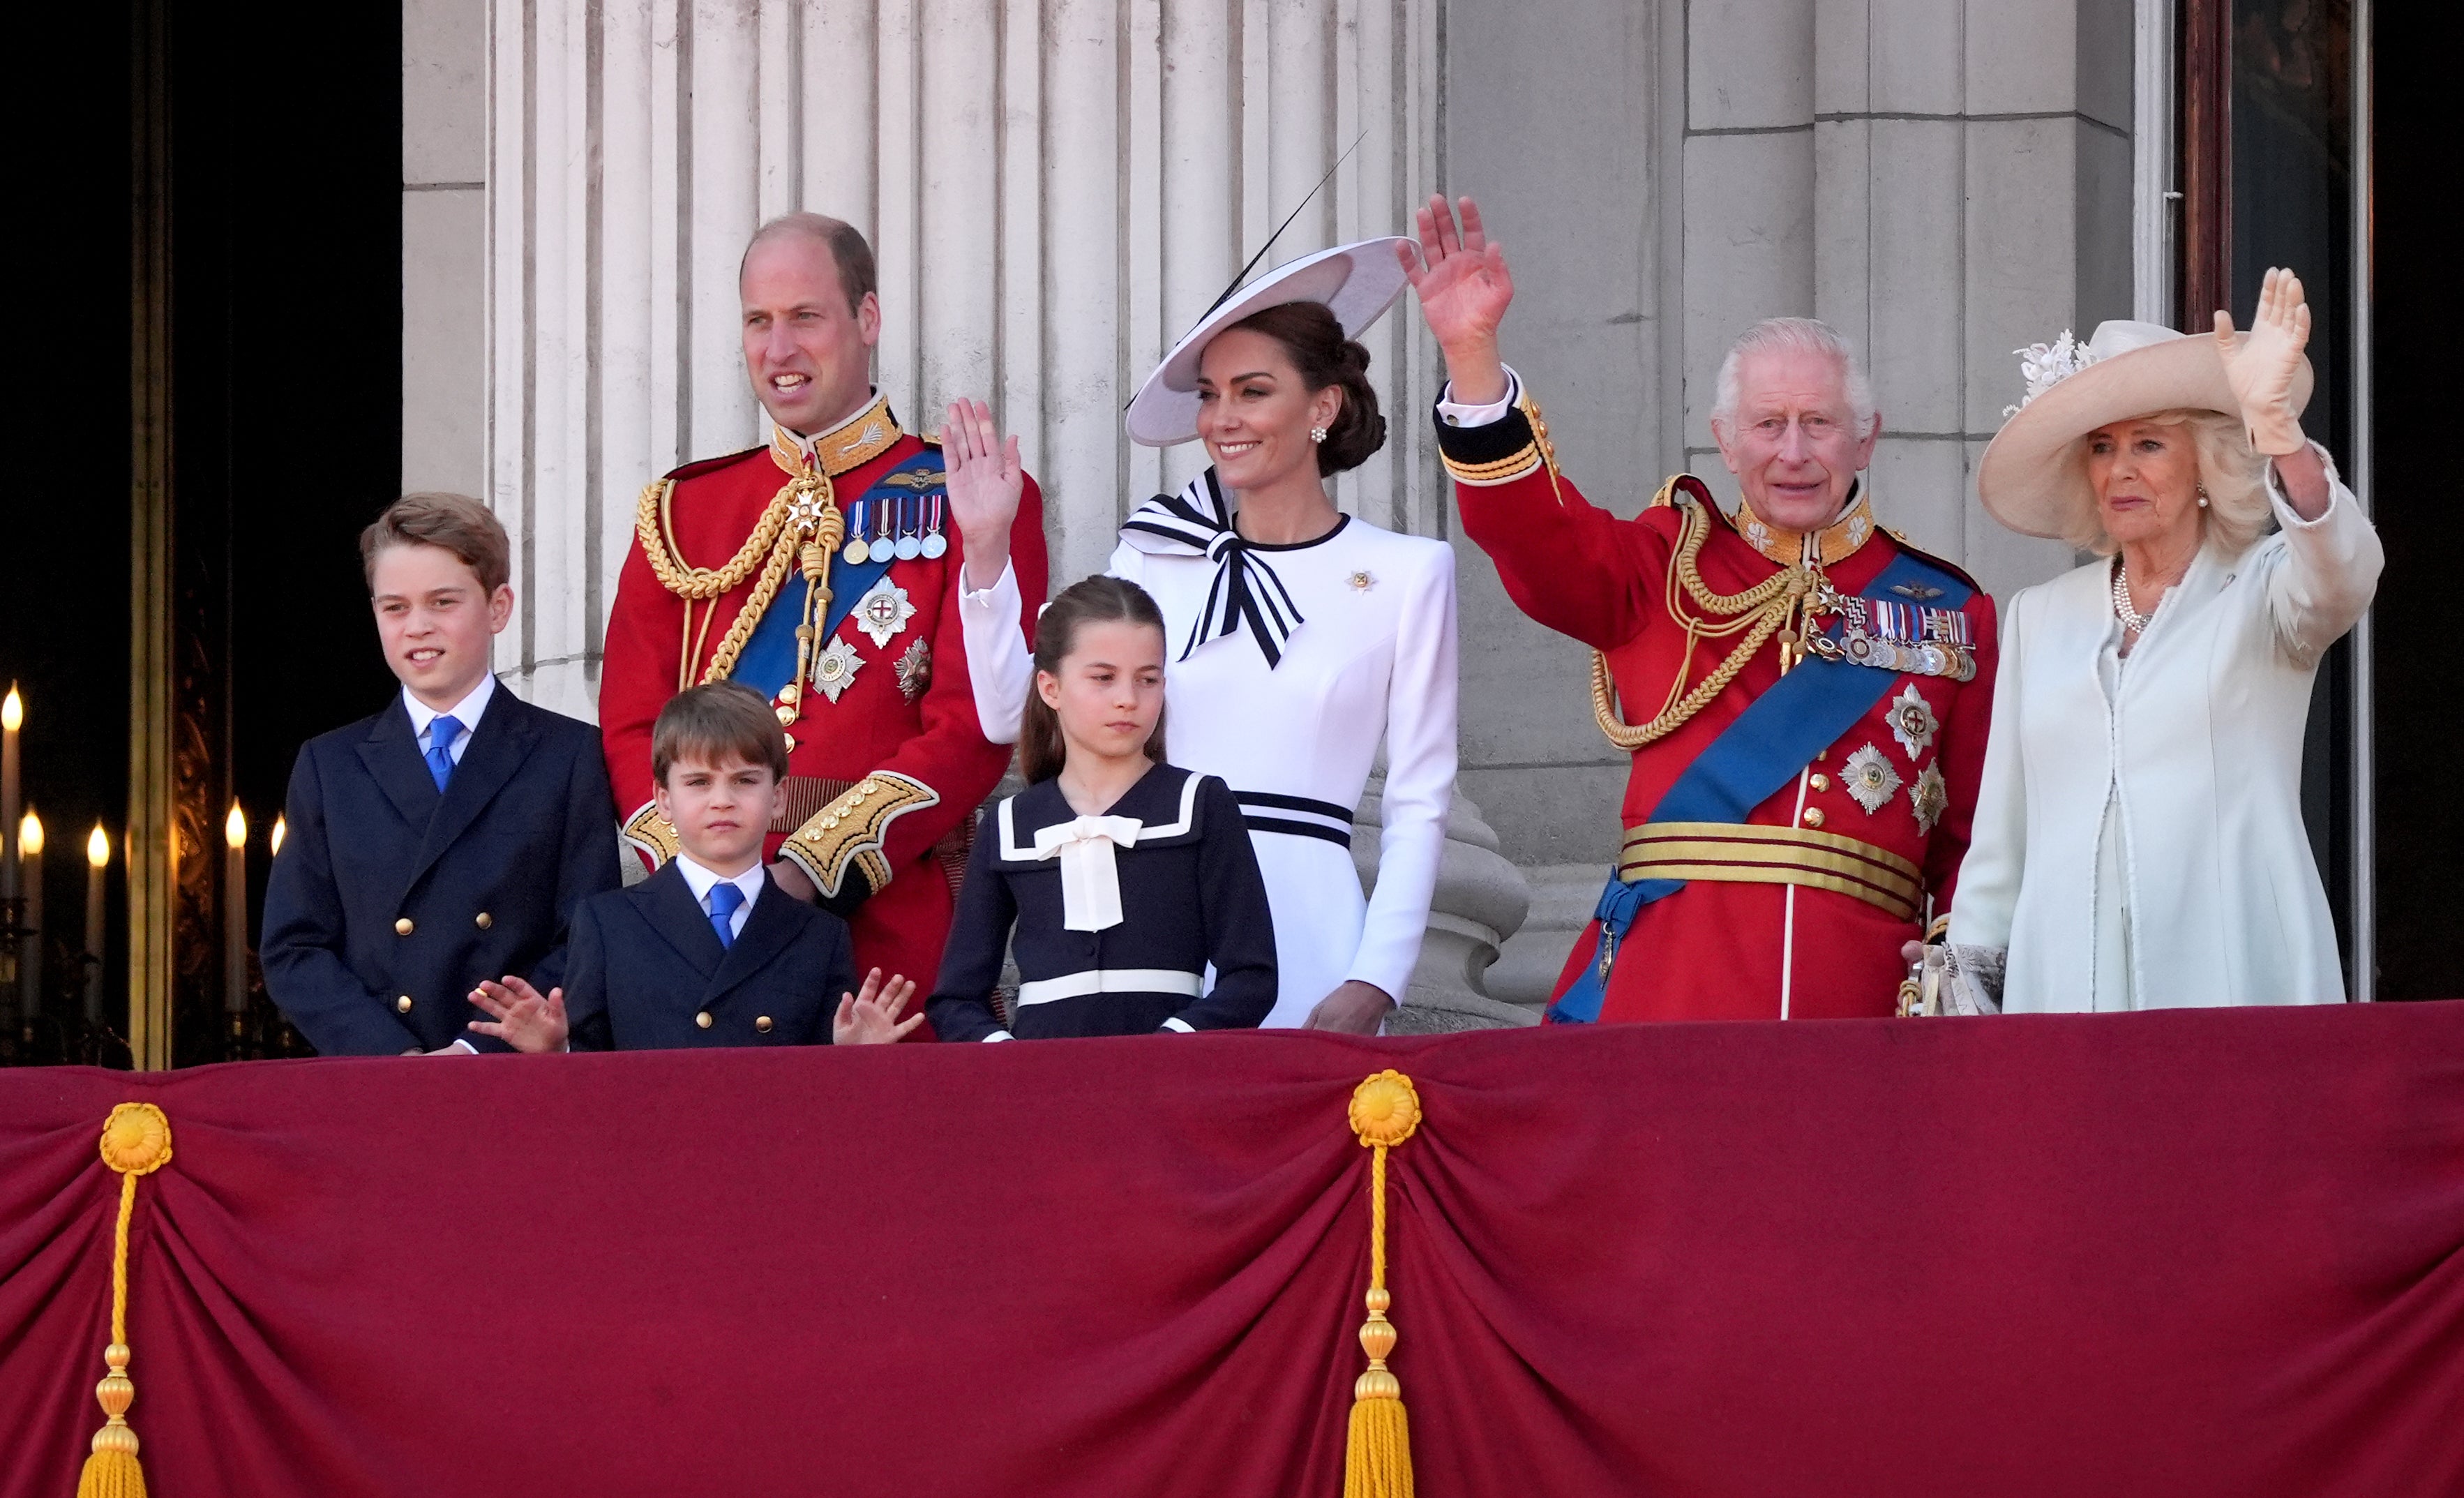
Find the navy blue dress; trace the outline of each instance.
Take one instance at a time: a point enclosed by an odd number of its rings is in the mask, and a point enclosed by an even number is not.
[[[1242,809],[1224,782],[1168,765],[1155,765],[1103,814],[1141,823],[1134,846],[1112,849],[1123,919],[1103,931],[1067,930],[1060,859],[1036,856],[1036,832],[1077,819],[1055,780],[1044,782],[985,809],[927,1016],[943,1041],[1111,1035],[1257,1026],[1273,1006],[1277,984],[1272,917]],[[1003,1029],[991,1002],[1007,945],[1023,981],[1011,1026]]]

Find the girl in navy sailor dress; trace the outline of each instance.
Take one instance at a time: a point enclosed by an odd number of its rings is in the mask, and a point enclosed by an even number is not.
[[[1272,914],[1241,806],[1223,782],[1161,762],[1164,632],[1155,602],[1133,583],[1095,576],[1062,590],[1037,627],[1034,689],[1027,696],[1020,741],[1026,789],[987,808],[981,818],[935,989],[926,1010],[943,1041],[1111,1035],[1258,1026],[1275,1003],[1277,981]],[[1008,947],[1023,979],[1010,1024],[1004,1027],[991,1002]]]

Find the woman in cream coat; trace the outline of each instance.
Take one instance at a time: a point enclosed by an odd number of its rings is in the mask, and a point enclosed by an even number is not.
[[[1950,969],[1969,977],[2008,1013],[2342,1001],[2343,986],[2330,914],[2299,812],[2301,741],[2318,661],[2368,606],[2384,559],[2379,540],[2322,448],[2304,439],[2297,417],[2309,393],[2308,310],[2290,272],[2269,271],[2252,331],[2238,337],[2222,312],[2213,336],[2186,336],[2144,323],[2104,323],[2083,349],[2069,341],[2027,351],[2028,396],[1989,447],[1978,475],[1981,501],[2007,527],[2111,556],[2013,597],[2004,616],[2001,665],[1974,832],[1948,934]]]

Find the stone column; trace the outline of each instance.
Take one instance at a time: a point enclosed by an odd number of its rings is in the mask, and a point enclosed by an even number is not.
[[[904,421],[928,428],[958,394],[991,399],[1044,485],[1057,580],[1100,570],[1127,509],[1203,465],[1195,447],[1159,453],[1125,442],[1119,410],[1136,383],[1340,156],[1342,167],[1266,257],[1269,264],[1353,236],[1395,231],[1435,174],[1435,0],[551,0],[481,9],[481,0],[407,0],[406,22],[432,11],[484,33],[484,163],[448,167],[484,202],[484,365],[414,369],[406,420],[485,388],[477,477],[515,537],[519,622],[500,639],[498,667],[526,697],[592,716],[603,627],[641,485],[682,461],[744,448],[764,434],[737,353],[735,269],[745,240],[763,218],[803,207],[848,218],[875,242],[885,325],[876,374]],[[1375,377],[1396,418],[1387,452],[1336,485],[1339,503],[1388,527],[1432,533],[1442,502],[1427,427],[1430,354],[1409,315],[1390,318],[1370,335]],[[424,282],[407,289],[407,325],[450,298]]]
[[[1459,791],[1451,806],[1426,936],[1398,1012],[1386,1024],[1388,1033],[1433,1033],[1537,1024],[1539,1009],[1490,997],[1484,979],[1506,940],[1522,925],[1529,907],[1530,892],[1522,873],[1500,853],[1497,834],[1482,819],[1479,807]],[[1383,772],[1372,777],[1355,820],[1353,854],[1366,892],[1373,888],[1380,844]]]

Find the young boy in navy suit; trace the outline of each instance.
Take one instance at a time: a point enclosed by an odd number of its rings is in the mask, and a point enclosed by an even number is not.
[[[468,1030],[479,981],[514,973],[550,987],[561,980],[568,921],[584,898],[619,886],[613,810],[597,732],[591,725],[530,705],[498,686],[490,670],[491,638],[505,628],[513,607],[507,533],[483,504],[463,496],[413,493],[394,502],[360,539],[382,649],[403,690],[382,713],[302,745],[285,804],[288,836],[270,871],[260,949],[269,992],[286,1016],[323,1055],[460,1054],[508,1048],[503,1041]]]
[[[921,1013],[899,1020],[915,983],[872,970],[859,994],[845,991],[852,977],[852,949],[845,922],[773,887],[760,858],[764,836],[781,809],[787,746],[768,702],[748,687],[721,680],[683,692],[670,700],[653,723],[651,753],[656,809],[676,831],[681,852],[640,885],[594,896],[575,915],[564,987],[540,995],[537,980],[484,983],[474,1001],[494,1017],[472,1027],[525,1050],[733,1046],[892,1042],[920,1026]]]

